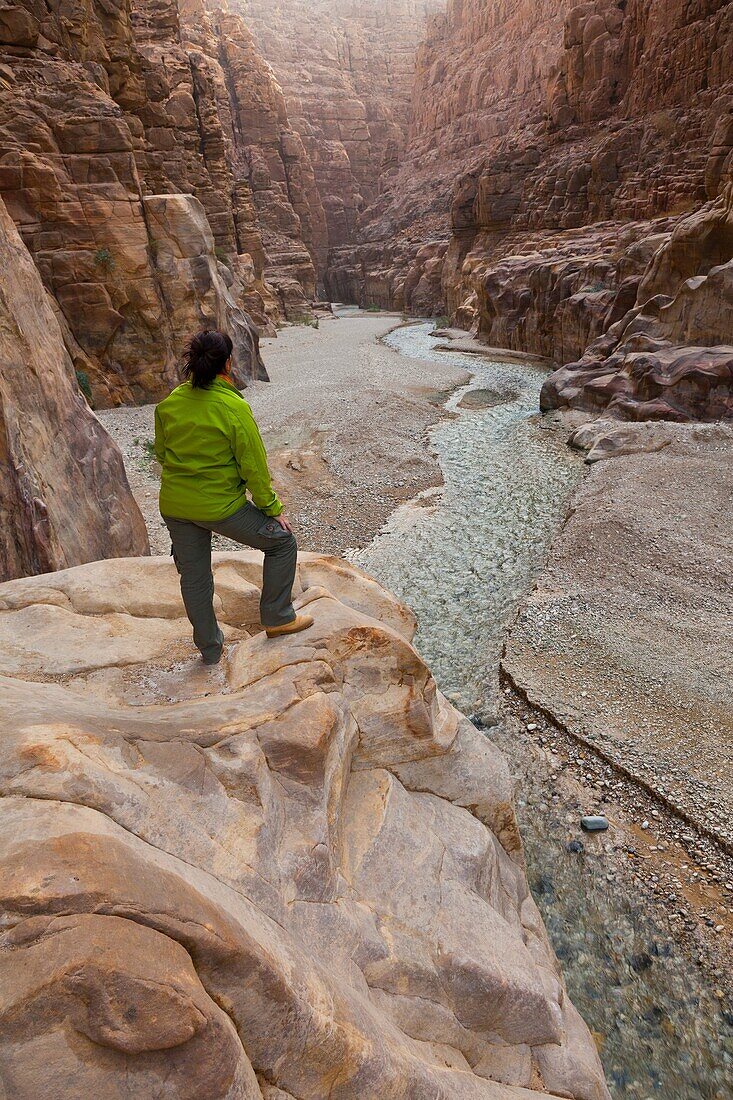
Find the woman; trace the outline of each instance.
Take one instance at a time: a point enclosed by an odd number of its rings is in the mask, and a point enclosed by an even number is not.
[[[232,339],[226,334],[206,329],[192,338],[186,348],[183,373],[187,380],[158,405],[155,412],[155,454],[162,467],[160,510],[171,536],[173,557],[178,571],[186,613],[192,625],[194,641],[207,665],[219,663],[224,639],[213,610],[214,585],[211,564],[211,537],[212,531],[260,550],[265,554],[260,612],[263,625],[269,638],[300,632],[312,624],[312,616],[296,615],[291,602],[297,555],[296,541],[271,482],[263,442],[249,406],[231,380]]]

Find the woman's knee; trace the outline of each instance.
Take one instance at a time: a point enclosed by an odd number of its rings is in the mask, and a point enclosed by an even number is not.
[[[264,553],[286,556],[297,554],[297,542],[295,536],[292,532],[284,532],[272,541],[272,543]]]

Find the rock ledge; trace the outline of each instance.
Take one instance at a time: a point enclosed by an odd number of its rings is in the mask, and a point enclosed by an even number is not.
[[[528,893],[507,765],[494,747],[445,701],[411,643],[412,615],[368,577],[336,559],[304,554],[299,565],[298,599],[315,617],[314,628],[296,638],[269,643],[256,627],[260,568],[251,552],[216,556],[217,592],[228,641],[226,663],[209,672],[195,662],[171,562],[165,558],[112,560],[0,585],[0,672],[4,749],[1,768],[3,930],[0,957],[0,1080],[15,1100],[53,1093],[56,1098],[137,1096],[231,1098],[518,1098],[545,1095],[601,1100],[608,1095],[589,1033],[569,1001],[537,909]]]

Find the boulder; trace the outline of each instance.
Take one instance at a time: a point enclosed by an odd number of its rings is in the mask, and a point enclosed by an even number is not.
[[[6,917],[0,940],[0,1078],[16,1100],[51,1090],[55,1097],[142,1095],[219,1098],[421,1098],[519,1100],[548,1095],[609,1100],[593,1042],[570,1002],[525,876],[507,765],[492,743],[449,705],[411,644],[415,620],[398,602],[359,570],[334,559],[305,554],[299,562],[296,603],[314,615],[314,626],[296,637],[268,642],[255,621],[261,562],[255,552],[216,554],[214,568],[226,644],[223,664],[208,670],[196,659],[170,559],[114,560],[0,585],[1,713],[5,735],[0,774],[0,880]]]

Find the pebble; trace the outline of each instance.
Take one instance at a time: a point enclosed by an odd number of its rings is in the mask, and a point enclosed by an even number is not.
[[[608,819],[603,816],[586,816],[581,819],[581,825],[583,829],[590,832],[603,831],[609,828],[609,824]]]

